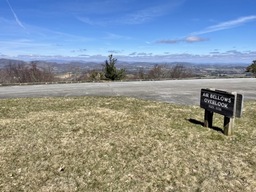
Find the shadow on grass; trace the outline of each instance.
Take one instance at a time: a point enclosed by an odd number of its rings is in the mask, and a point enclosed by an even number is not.
[[[204,123],[195,119],[190,119],[192,118],[188,119],[185,119],[191,123],[196,124],[194,125],[199,125],[204,126]],[[223,128],[222,130],[221,128],[214,126],[210,127],[209,128],[215,131],[220,132],[224,134]]]

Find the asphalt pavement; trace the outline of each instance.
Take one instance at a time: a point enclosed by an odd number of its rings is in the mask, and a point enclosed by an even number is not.
[[[256,100],[256,78],[236,78],[234,79],[206,79],[184,80],[147,81],[117,82],[87,83],[63,84],[33,85],[19,86],[0,86],[0,98],[5,98],[46,97],[59,97],[82,96],[125,96],[146,99],[158,101],[188,105],[199,105],[200,95],[201,88],[213,88],[221,90],[243,94],[245,100]]]

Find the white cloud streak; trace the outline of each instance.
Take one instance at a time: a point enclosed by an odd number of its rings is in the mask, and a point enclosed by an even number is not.
[[[182,42],[190,43],[194,43],[199,42],[208,41],[208,39],[197,36],[186,36],[188,37],[177,39],[173,39],[159,40],[154,43],[163,44],[174,44]]]
[[[193,43],[197,42],[208,41],[208,39],[197,36],[189,36],[185,38],[184,41],[188,43]]]
[[[184,0],[172,0],[171,2],[167,1],[163,3],[158,2],[157,5],[146,6],[135,11],[128,9],[123,8],[132,5],[132,0],[131,3],[128,1],[120,1],[120,0],[117,2],[116,0],[112,1],[110,0],[109,3],[104,6],[105,11],[106,10],[111,10],[111,12],[107,11],[108,12],[104,11],[104,19],[98,19],[92,19],[87,16],[81,16],[84,15],[84,10],[81,11],[80,16],[75,17],[80,21],[90,25],[94,25],[105,26],[112,24],[120,25],[134,25],[146,23],[168,14],[180,6],[186,1]],[[89,6],[93,6],[89,9],[97,10],[97,13],[93,12],[93,15],[97,18],[98,13],[99,11],[98,4],[94,3]],[[110,6],[109,5],[110,3],[114,5],[118,9],[114,9]],[[116,14],[119,16],[112,17],[112,14]],[[96,6],[97,4],[97,7],[93,7]]]
[[[26,28],[24,26],[17,16],[12,7],[9,1],[10,0],[6,0],[7,4],[8,4],[10,9],[13,14],[16,21],[18,25],[24,29]]]
[[[200,37],[197,35],[201,35],[210,33],[214,32],[228,29],[240,26],[241,25],[249,22],[256,21],[256,15],[252,15],[252,16],[241,17],[237,19],[224,22],[222,22],[216,25],[210,26],[201,31],[192,33],[188,36],[184,38],[176,39],[160,40],[155,43],[166,44],[175,44],[181,42],[193,43],[198,42],[207,41],[210,39]]]
[[[127,17],[123,19],[123,22],[129,24],[140,24],[151,20],[157,17],[159,17],[163,15],[167,12],[168,9],[164,6],[160,6],[156,7],[152,7],[144,9],[126,16]]]
[[[251,15],[253,16],[249,16],[241,17],[237,19],[224,22],[222,22],[216,25],[210,26],[205,29],[201,31],[192,33],[192,34],[197,35],[205,34],[218,31],[224,30],[236,27],[241,25],[245,23],[251,22],[256,20],[256,15]]]

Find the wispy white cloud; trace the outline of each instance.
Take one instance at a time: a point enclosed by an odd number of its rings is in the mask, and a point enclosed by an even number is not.
[[[253,16],[248,16],[237,18],[238,19],[222,22],[216,25],[210,26],[201,31],[195,32],[191,34],[198,35],[205,34],[218,31],[224,30],[232,28],[237,27],[245,23],[252,22],[252,21],[256,21],[256,15],[251,15]]]
[[[209,40],[207,38],[203,38],[198,36],[189,36],[185,38],[184,41],[188,43],[192,43],[205,41]]]
[[[86,17],[77,16],[76,18],[80,21],[86,24],[92,25],[96,25],[99,24],[100,26],[100,23],[95,23],[95,21],[92,21],[90,18]]]
[[[118,54],[122,53],[122,50],[109,50],[108,53],[114,54]]]
[[[79,53],[86,52],[88,50],[84,48],[81,49],[71,50],[72,53]]]
[[[135,2],[123,1],[112,1],[108,2],[111,3],[115,2],[116,6],[114,6],[119,8],[117,9],[111,9],[113,8],[106,5],[104,8],[108,7],[110,8],[106,10],[111,10],[111,12],[104,12],[104,19],[102,19],[102,13],[100,19],[90,19],[94,16],[97,18],[100,14],[96,13],[92,13],[94,14],[89,16],[91,17],[85,16],[81,16],[84,13],[80,13],[80,14],[81,15],[76,17],[78,20],[87,24],[92,25],[106,26],[110,24],[123,24],[134,25],[149,22],[157,18],[165,15],[169,13],[173,10],[181,5],[186,1],[184,0],[172,0],[171,2],[167,1],[161,2],[163,3],[158,2],[158,3],[154,5],[141,7],[136,11],[130,10],[126,10],[125,9],[125,7],[130,7]],[[96,3],[92,5],[96,6]],[[120,10],[124,10],[123,12]],[[94,9],[98,10],[97,8]],[[115,15],[115,17],[112,16]],[[129,6],[127,5],[130,4]]]
[[[77,15],[77,14],[82,15],[86,14],[87,15],[96,15],[98,16],[115,14],[118,12],[123,13],[130,10],[130,5],[134,3],[138,4],[137,0],[103,0],[83,1],[79,0],[75,1],[65,0],[63,1],[54,1],[54,7],[57,7],[66,12],[70,12]]]
[[[166,13],[168,9],[166,6],[160,5],[162,6],[152,7],[146,8],[138,11],[127,15],[120,21],[127,24],[140,24],[146,22],[147,22],[154,19],[154,18],[159,17],[165,14],[167,14]]]
[[[133,56],[137,55],[137,52],[133,52],[129,54],[129,56]]]
[[[174,39],[170,39],[160,40],[156,41],[156,43],[165,44],[175,44],[181,42],[193,43],[198,42],[208,41],[210,39],[200,37],[199,35],[207,34],[210,33],[214,32],[228,29],[240,26],[241,25],[249,22],[256,21],[256,15],[252,15],[252,16],[241,17],[237,19],[223,22],[219,23],[220,24],[210,26],[201,31],[191,33],[191,34],[184,38]]]
[[[16,39],[12,40],[8,40],[0,41],[0,44],[4,47],[2,47],[3,49],[16,50],[21,50],[25,48],[25,49],[29,49],[34,50],[32,49],[39,48],[48,47],[52,44],[48,43],[46,43],[36,42],[32,40],[26,39]]]
[[[188,37],[177,39],[168,39],[160,40],[156,41],[156,43],[161,44],[174,44],[182,42],[191,43],[201,42],[204,41],[208,41],[208,39],[207,38],[203,38],[198,36],[186,36]]]
[[[156,41],[156,43],[161,44],[175,44],[181,41],[177,39],[162,39],[164,40],[160,40]]]
[[[229,50],[222,52],[211,52],[203,54],[179,53],[173,53],[165,52],[162,54],[157,54],[142,52],[133,52],[128,55],[124,55],[120,54],[116,56],[119,61],[134,61],[139,62],[137,61],[146,62],[181,62],[204,63],[244,63],[249,63],[256,58],[256,51],[247,51]],[[106,59],[107,55],[100,55],[102,54],[92,55],[83,54],[76,56],[52,55],[25,54],[21,55],[17,55],[16,57],[9,57],[14,58],[26,60],[33,60],[37,59],[44,60],[49,60],[54,59],[66,61],[70,61],[79,60],[85,56],[87,61],[91,61],[100,62]],[[2,56],[7,59],[9,56],[3,54],[3,51]],[[111,51],[108,53],[112,53],[116,51]]]
[[[130,54],[130,55],[120,59],[130,60],[132,59],[136,61],[146,61],[155,62],[153,61],[162,62],[166,61],[169,62],[180,62],[207,63],[211,62],[214,63],[231,63],[229,62],[237,63],[241,62],[242,63],[250,62],[254,59],[256,55],[256,51],[247,51],[229,50],[229,51],[212,53],[201,54],[181,53],[168,53],[164,52],[163,54],[155,54],[139,53],[135,52]]]
[[[157,5],[146,7],[143,9],[138,10],[137,12],[131,13],[125,16],[122,20],[123,23],[128,24],[139,24],[147,22],[155,19],[156,18],[163,16],[170,13],[172,11],[176,9],[180,6],[186,1],[184,0],[173,0],[171,1],[165,1],[164,3],[160,3]]]
[[[6,0],[6,1],[8,4],[11,11],[12,12],[15,19],[18,25],[24,29],[25,29],[24,25],[22,23],[19,19],[12,7],[9,1],[10,0]]]
[[[86,50],[81,48],[81,49],[77,48],[80,44],[89,42],[94,40],[93,39],[82,36],[52,30],[45,28],[40,27],[31,25],[27,25],[26,30],[22,30],[22,32],[17,33],[20,27],[13,20],[9,20],[0,18],[0,23],[4,28],[4,32],[0,35],[3,37],[0,41],[0,52],[11,55],[28,54],[35,54],[39,52],[46,54],[55,53],[60,52],[60,53],[69,55],[79,53]],[[28,34],[24,31],[29,31],[29,34]],[[72,52],[71,50],[76,50],[76,52]]]
[[[246,63],[250,62],[254,59],[256,55],[256,51],[248,51],[228,50],[230,51],[218,52],[214,53],[216,54],[210,53],[201,54],[181,53],[171,53],[165,52],[162,54],[156,54],[140,52],[134,52],[129,54],[129,56],[123,56],[119,55],[119,60],[123,60],[130,61],[128,60],[139,61],[160,62],[183,62],[204,63],[210,63],[208,62],[217,63],[231,63],[229,62],[238,63]]]
[[[128,36],[125,36],[113,33],[106,33],[106,37],[104,37],[104,39],[111,40],[121,40],[119,39],[127,40],[131,40],[132,38]]]
[[[43,42],[48,42],[46,41],[53,43],[53,41],[56,45],[60,45],[66,42],[84,42],[93,41],[94,39],[95,38],[91,38],[80,35],[58,31],[43,27],[35,25],[31,25],[27,24],[26,26],[26,30],[20,30],[19,31],[20,27],[14,20],[11,20],[0,17],[1,33],[1,35],[5,41],[14,41],[17,39],[30,39],[36,42],[40,41]]]

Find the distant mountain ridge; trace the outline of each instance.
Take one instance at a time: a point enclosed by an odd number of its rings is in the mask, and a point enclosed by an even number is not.
[[[168,70],[175,66],[181,65],[191,72],[193,74],[197,76],[210,77],[222,77],[226,76],[231,77],[243,77],[247,75],[245,72],[248,65],[243,63],[232,63],[228,64],[220,63],[200,63],[178,62],[136,62],[124,61],[118,60],[116,64],[117,68],[122,68],[126,70],[127,74],[137,74],[141,70],[147,72],[154,68],[154,66],[159,65],[161,66],[163,70]],[[73,74],[88,72],[95,70],[99,71],[103,69],[104,61],[100,62],[90,61],[71,61],[53,60],[35,60],[38,68],[45,69],[51,69],[54,74],[61,74],[70,73],[68,74],[75,73]],[[28,61],[0,58],[0,70],[6,66],[10,64],[22,64],[29,65],[32,61]]]
[[[154,66],[155,65],[171,66],[178,65],[182,65],[191,68],[195,67],[206,68],[212,67],[213,68],[219,68],[226,67],[224,68],[235,67],[245,67],[249,65],[250,64],[240,63],[232,63],[228,64],[224,63],[201,63],[179,62],[158,62],[160,63],[154,62],[130,62],[118,60],[117,62],[117,66],[119,67],[126,68],[149,68]],[[67,68],[76,67],[90,69],[97,68],[95,69],[101,68],[105,61],[100,62],[90,61],[84,61],[80,60],[76,61],[54,60],[34,60],[36,61],[38,66],[42,67],[49,66],[57,68]],[[0,68],[2,68],[7,65],[10,64],[27,64],[31,63],[31,61],[27,61],[12,59],[0,58]]]

